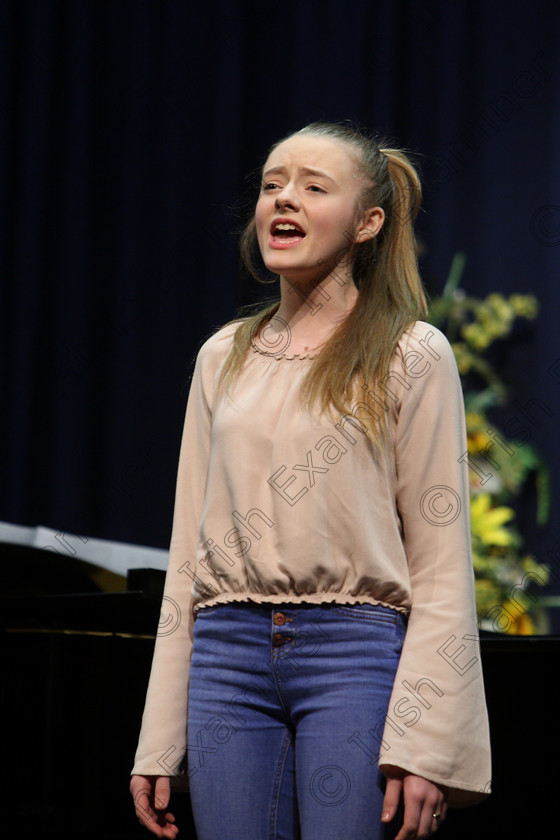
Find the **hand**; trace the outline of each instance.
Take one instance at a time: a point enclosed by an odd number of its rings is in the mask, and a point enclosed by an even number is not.
[[[133,797],[136,814],[139,820],[146,828],[159,837],[174,840],[178,833],[174,815],[167,810],[170,797],[170,781],[168,776],[151,776],[133,775],[130,784],[130,792]]]
[[[447,810],[445,788],[419,776],[414,775],[394,766],[385,766],[384,771],[387,778],[387,782],[383,806],[382,822],[388,823],[394,818],[402,794],[404,802],[404,813],[403,824],[395,840],[411,840],[427,837],[438,829],[439,823],[445,818]],[[440,820],[434,819],[433,814],[440,814]]]

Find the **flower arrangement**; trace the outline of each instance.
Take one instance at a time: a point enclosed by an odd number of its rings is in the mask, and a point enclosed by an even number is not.
[[[489,420],[488,409],[507,402],[507,388],[486,356],[493,342],[509,338],[516,318],[534,319],[539,311],[535,296],[515,294],[508,297],[494,292],[484,299],[468,296],[459,286],[465,263],[465,254],[456,254],[442,295],[433,300],[430,309],[429,321],[445,332],[454,352],[462,382],[465,401],[471,510],[471,529],[478,619],[481,629],[523,635],[548,632],[547,614],[533,593],[535,587],[548,583],[549,569],[523,550],[523,540],[515,522],[516,514],[511,502],[518,496],[531,476],[535,476],[537,491],[537,522],[542,525],[547,521],[549,508],[549,482],[546,467],[535,449],[526,442],[510,439]]]

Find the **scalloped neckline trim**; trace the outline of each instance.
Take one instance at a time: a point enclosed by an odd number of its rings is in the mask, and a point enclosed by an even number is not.
[[[252,338],[251,345],[253,351],[265,357],[272,358],[279,360],[300,360],[307,359],[312,360],[317,358],[318,354],[312,355],[310,352],[302,354],[297,353],[289,354],[285,352],[279,353],[268,352],[260,348]]]

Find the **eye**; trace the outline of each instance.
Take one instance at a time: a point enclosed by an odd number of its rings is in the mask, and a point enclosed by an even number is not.
[[[323,188],[317,185],[309,185],[308,190],[316,192],[322,193],[326,192]]]
[[[274,183],[270,182],[267,182],[262,184],[261,188],[263,192],[269,191],[278,187],[278,185]]]

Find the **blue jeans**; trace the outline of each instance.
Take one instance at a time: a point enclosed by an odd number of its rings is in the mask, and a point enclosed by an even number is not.
[[[188,767],[193,815],[199,840],[373,840],[391,835],[380,822],[384,785],[377,763],[385,718],[406,629],[406,620],[401,613],[382,606],[366,605],[258,604],[242,602],[200,609],[195,620],[189,691],[188,726]]]

